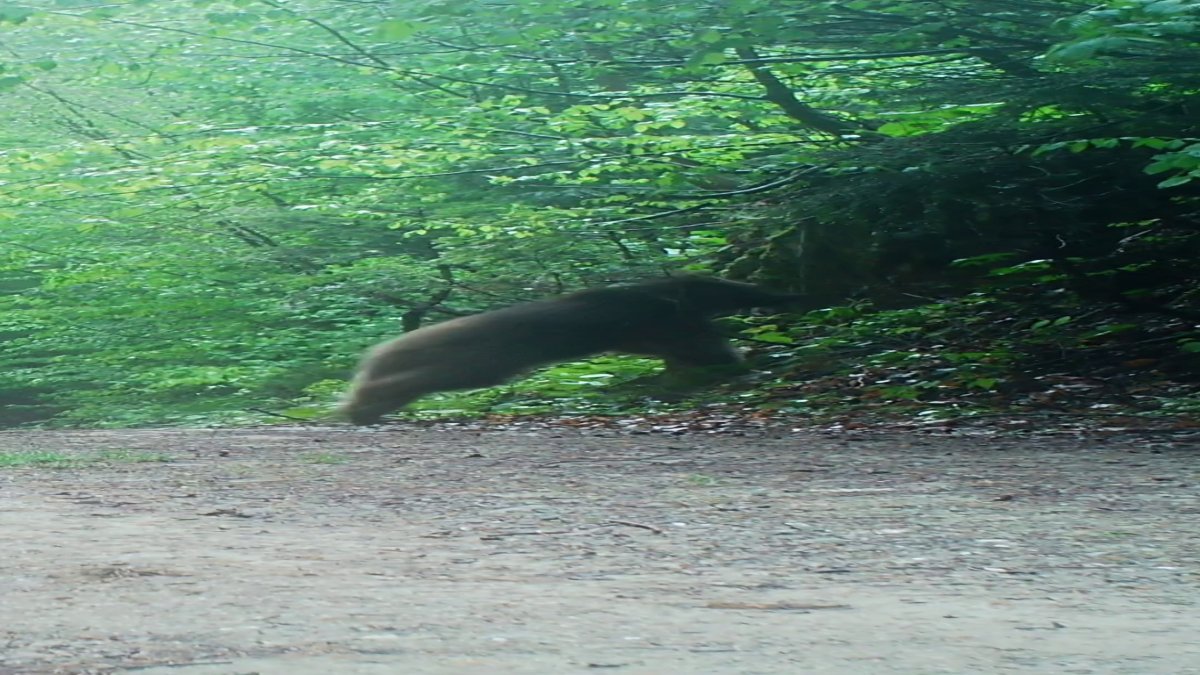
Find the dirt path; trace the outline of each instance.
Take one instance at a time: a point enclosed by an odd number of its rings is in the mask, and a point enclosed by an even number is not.
[[[1035,438],[789,435],[775,438],[686,437],[410,430],[380,432],[287,430],[0,433],[0,451],[36,449],[85,455],[107,450],[162,453],[170,462],[0,470],[0,673],[136,673],[140,675],[559,674],[603,672],[638,674],[1200,673],[1200,448],[1155,439],[1118,437],[1106,441]]]

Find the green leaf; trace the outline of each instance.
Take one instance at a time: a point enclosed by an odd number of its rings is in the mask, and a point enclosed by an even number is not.
[[[904,137],[918,134],[922,131],[920,127],[901,122],[889,122],[879,126],[878,132],[885,135],[895,137]]]
[[[403,20],[390,20],[382,23],[377,26],[373,32],[374,37],[381,40],[392,41],[400,41],[409,38],[421,29],[421,25],[415,22]]]
[[[1162,181],[1157,184],[1158,188],[1163,189],[1186,184],[1192,181],[1196,176],[1193,172],[1186,174],[1182,174],[1171,177]]]
[[[966,258],[955,259],[951,262],[951,266],[965,268],[987,266],[1013,258],[1017,254],[1009,252],[1002,252],[1000,253],[985,254]]]
[[[4,4],[0,6],[0,23],[6,23],[19,24],[23,23],[35,14],[35,10],[24,6],[7,4]]]
[[[124,69],[121,64],[110,61],[108,61],[101,64],[97,69],[97,73],[106,76],[118,76],[124,74]]]
[[[644,120],[648,117],[645,112],[637,108],[629,107],[623,107],[614,111],[622,118],[631,121],[639,121]]]
[[[1145,5],[1142,9],[1148,14],[1171,15],[1198,11],[1200,8],[1194,0],[1159,0]]]
[[[728,61],[728,57],[723,50],[705,50],[692,55],[686,63],[690,66],[710,66],[723,64]]]
[[[1136,148],[1143,147],[1148,147],[1154,149],[1163,149],[1167,147],[1168,142],[1164,139],[1152,137],[1140,137],[1134,139],[1132,147]]]
[[[790,336],[781,332],[763,332],[761,333],[755,333],[754,338],[759,341],[775,344],[792,344],[796,341]]]
[[[1119,51],[1129,46],[1132,40],[1127,38],[1112,36],[1105,36],[1082,40],[1053,49],[1048,55],[1050,59],[1065,63],[1070,63],[1088,60],[1103,52]]]

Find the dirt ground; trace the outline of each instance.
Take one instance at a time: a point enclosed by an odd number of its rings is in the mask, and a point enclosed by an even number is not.
[[[0,451],[39,450],[88,455],[105,450],[166,455],[167,462],[0,469],[0,673],[135,673],[139,675],[558,674],[602,672],[640,674],[1200,673],[1200,447],[1167,434],[1080,437],[779,432],[757,436],[668,436],[394,428],[381,431],[325,429],[0,432]]]

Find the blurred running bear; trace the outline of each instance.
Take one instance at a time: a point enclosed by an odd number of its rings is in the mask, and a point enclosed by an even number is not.
[[[758,307],[783,307],[800,301],[801,296],[770,291],[751,284],[712,278],[687,276],[585,290],[560,297],[515,305],[424,327],[374,347],[364,357],[339,412],[356,425],[377,424],[384,415],[432,392],[492,387],[537,367],[591,356],[603,352],[617,352],[662,358],[668,372],[737,365],[741,358],[710,319],[715,316]]]

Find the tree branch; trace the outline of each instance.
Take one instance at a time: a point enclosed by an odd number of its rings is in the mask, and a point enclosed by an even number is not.
[[[821,112],[797,99],[790,88],[780,80],[768,69],[756,63],[747,63],[746,68],[763,87],[766,93],[766,100],[778,106],[791,117],[814,129],[838,136],[845,135],[855,130],[849,124]],[[749,47],[738,47],[735,52],[743,59],[753,61],[760,58],[756,51]]]

